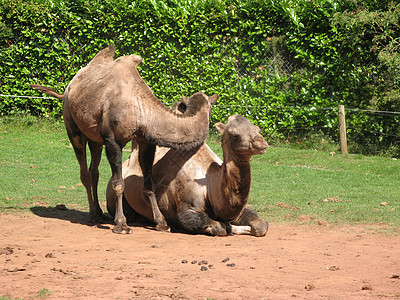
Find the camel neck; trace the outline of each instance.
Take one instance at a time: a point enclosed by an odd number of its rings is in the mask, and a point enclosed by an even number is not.
[[[223,193],[225,193],[226,198],[224,199],[229,199],[231,207],[243,208],[247,204],[251,183],[251,171],[249,159],[245,157],[237,156],[239,155],[224,154],[223,173],[223,184],[221,188],[223,189]]]
[[[148,141],[159,146],[165,146],[181,150],[187,150],[202,144],[207,136],[208,134],[208,125],[210,106],[209,104],[204,102],[204,105],[200,106],[197,112],[189,115],[177,115],[168,109],[157,99],[153,96],[152,101],[148,101],[144,104],[140,103],[140,111],[142,111],[141,117],[144,121],[143,132]]]

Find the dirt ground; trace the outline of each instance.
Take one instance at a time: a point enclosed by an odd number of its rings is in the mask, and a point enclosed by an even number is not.
[[[85,223],[88,214],[74,210],[39,209],[29,214],[0,214],[0,296],[13,298],[36,299],[238,299],[400,299],[400,236],[376,233],[364,227],[314,225],[300,226],[280,224],[270,224],[270,230],[266,237],[239,236],[217,237],[179,233],[158,232],[147,226],[133,226],[133,235],[116,235],[111,232],[112,225],[90,226]]]

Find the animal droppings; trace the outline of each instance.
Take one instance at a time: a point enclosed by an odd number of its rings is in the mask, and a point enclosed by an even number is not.
[[[370,284],[366,284],[362,286],[361,290],[372,290],[372,286]]]
[[[313,283],[310,283],[305,286],[305,290],[310,291],[314,289],[315,287]]]
[[[0,255],[2,254],[9,255],[14,253],[14,252],[13,248],[9,247],[4,247],[6,248],[0,249]]]

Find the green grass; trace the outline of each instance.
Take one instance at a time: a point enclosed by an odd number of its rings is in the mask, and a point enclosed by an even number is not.
[[[368,157],[360,155],[345,155],[335,154],[331,156],[328,152],[305,150],[296,150],[277,148],[270,148],[263,157],[254,157],[253,164],[253,184],[251,198],[256,208],[263,216],[275,221],[286,219],[299,222],[320,221],[331,223],[363,224],[368,223],[380,223],[400,226],[400,200],[399,177],[400,166],[399,161],[390,158],[376,157]],[[388,205],[382,206],[385,201]]]
[[[44,299],[48,298],[52,293],[51,291],[45,288],[41,288],[33,298],[37,298]],[[24,300],[21,298],[10,298],[2,296],[0,296],[0,300]]]
[[[288,148],[270,147],[264,155],[254,156],[252,160],[252,171],[253,181],[249,204],[264,218],[273,222],[317,223],[324,222],[331,224],[384,224],[395,228],[400,225],[400,190],[399,185],[400,161],[391,158],[354,155],[331,154],[325,151],[297,150]],[[0,163],[1,167],[0,180],[0,212],[13,212],[17,211],[28,212],[33,208],[44,207],[53,207],[60,203],[78,211],[87,211],[88,207],[85,189],[80,185],[79,168],[62,123],[35,120],[9,121],[0,119]],[[106,186],[111,174],[110,168],[104,153],[100,169],[99,196],[104,209]],[[210,147],[222,158],[222,152],[219,143],[211,142]],[[129,152],[124,152],[124,159],[128,156]],[[383,201],[388,205],[382,206]]]
[[[26,211],[34,207],[53,207],[58,204],[63,204],[68,207],[83,211],[88,211],[87,197],[85,188],[81,184],[79,166],[65,131],[63,123],[54,123],[47,121],[20,122],[0,120],[0,164],[1,168],[0,181],[0,211]],[[100,166],[99,197],[105,202],[105,188],[111,175],[111,170],[104,152]],[[124,158],[128,158],[128,152],[124,152]]]
[[[35,297],[44,299],[50,296],[52,293],[51,291],[45,288],[42,288],[42,289],[38,291],[36,296]]]

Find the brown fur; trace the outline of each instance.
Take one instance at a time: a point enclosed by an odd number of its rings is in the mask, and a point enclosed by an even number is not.
[[[223,236],[231,231],[235,233],[248,233],[258,236],[264,236],[267,232],[268,227],[267,223],[259,218],[255,212],[246,206],[248,201],[251,183],[250,157],[256,154],[263,154],[268,145],[260,134],[257,126],[251,124],[246,118],[239,116],[230,116],[227,124],[218,123],[216,126],[222,135],[223,163],[205,143],[197,149],[185,151],[163,148],[157,148],[153,168],[153,174],[157,184],[155,191],[159,206],[169,225],[195,233],[204,233]],[[135,211],[149,220],[154,221],[148,201],[135,191],[143,186],[143,176],[138,165],[138,153],[136,149],[123,165],[123,170],[126,188],[124,192],[124,196],[127,202]],[[107,208],[112,215],[115,211],[115,199],[110,183],[107,192]]]
[[[103,214],[99,206],[97,193],[98,169],[103,143],[112,171],[112,186],[117,199],[117,207],[115,217],[116,226],[113,231],[119,233],[131,232],[122,210],[122,195],[124,188],[121,171],[122,159],[122,149],[127,142],[135,138],[139,146],[139,162],[145,176],[144,193],[152,204],[154,217],[160,229],[168,229],[165,221],[159,210],[152,190],[153,186],[151,167],[154,157],[155,145],[167,146],[179,149],[190,149],[202,144],[208,133],[208,128],[211,104],[217,100],[218,94],[210,97],[203,93],[196,93],[191,97],[190,114],[184,116],[173,113],[159,101],[137,71],[137,67],[143,60],[138,56],[125,56],[114,60],[115,48],[110,46],[97,54],[87,66],[79,70],[66,89],[63,95],[56,93],[53,89],[37,85],[30,86],[52,96],[63,100],[64,121],[68,134],[81,168],[81,179],[87,191],[89,203],[91,220],[97,222],[103,218]],[[86,146],[87,142],[91,151],[91,165],[88,171],[86,159]]]

